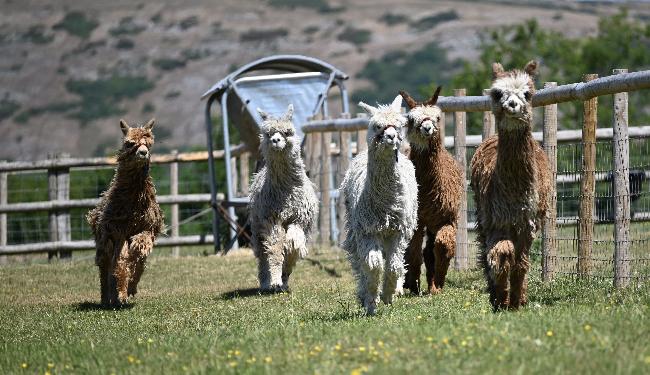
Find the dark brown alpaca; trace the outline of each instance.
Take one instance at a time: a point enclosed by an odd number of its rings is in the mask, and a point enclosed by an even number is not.
[[[108,190],[102,194],[101,200],[98,206],[87,214],[87,220],[91,227],[96,243],[96,265],[99,267],[102,305],[116,307],[126,303],[128,297],[137,294],[137,286],[145,267],[146,258],[152,250],[155,239],[164,229],[163,214],[156,200],[156,190],[149,172],[151,151],[154,141],[152,130],[154,123],[154,118],[141,127],[132,128],[123,120],[119,121],[123,134],[123,146],[117,157],[118,165]]]
[[[476,203],[478,239],[480,247],[479,262],[484,270],[491,302],[495,310],[505,308],[516,309],[527,302],[527,272],[529,268],[529,250],[548,208],[551,183],[549,165],[545,154],[532,135],[532,97],[535,91],[533,78],[536,73],[537,63],[531,60],[523,71],[517,70],[505,72],[502,66],[496,62],[493,66],[493,82],[490,94],[497,127],[497,135],[490,137],[479,146],[471,162],[472,184]]]
[[[455,254],[456,244],[456,232],[463,176],[459,165],[452,156],[444,147],[444,141],[440,136],[440,126],[441,110],[436,104],[441,87],[439,87],[430,99],[418,104],[407,92],[399,91],[410,109],[408,116],[407,136],[410,144],[409,158],[414,163],[418,190],[418,226],[406,251],[405,258],[407,269],[404,286],[417,295],[420,291],[420,277],[421,267],[424,259],[429,293],[437,293],[443,288],[450,261]],[[422,251],[422,245],[425,232],[428,238],[426,247]]]

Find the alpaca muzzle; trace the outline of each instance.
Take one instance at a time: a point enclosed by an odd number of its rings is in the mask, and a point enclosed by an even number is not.
[[[135,154],[138,159],[147,160],[150,158],[150,154],[148,149],[146,146],[142,145],[141,146],[137,148],[137,150]]]
[[[430,117],[426,117],[420,122],[421,126],[420,127],[420,131],[423,135],[428,136],[429,136],[433,135],[435,131],[435,127],[433,121]]]

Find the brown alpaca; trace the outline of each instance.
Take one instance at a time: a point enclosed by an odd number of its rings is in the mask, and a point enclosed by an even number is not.
[[[441,110],[436,104],[441,87],[438,87],[433,96],[425,102],[417,103],[407,92],[399,91],[410,109],[408,116],[407,136],[410,144],[409,158],[414,163],[418,190],[418,225],[405,254],[407,269],[404,286],[417,295],[420,291],[420,274],[424,256],[429,293],[437,293],[443,288],[450,261],[455,254],[456,244],[456,232],[463,176],[460,166],[444,146],[444,142],[440,135]],[[422,244],[426,230],[428,239],[426,247],[422,251]]]
[[[516,70],[505,72],[501,64],[493,63],[493,82],[490,95],[497,126],[497,135],[490,137],[479,146],[471,162],[472,184],[476,203],[478,240],[480,247],[479,262],[482,266],[487,280],[491,303],[495,309],[516,309],[527,302],[527,272],[529,268],[529,249],[548,209],[551,181],[548,161],[544,152],[532,135],[532,97],[535,91],[533,78],[536,74],[537,62],[531,60],[522,71]]]
[[[117,156],[118,165],[108,190],[104,192],[97,207],[89,212],[86,218],[91,227],[96,243],[96,265],[99,267],[102,305],[116,307],[126,303],[128,297],[137,294],[137,286],[145,267],[146,258],[152,250],[155,239],[164,230],[163,213],[156,201],[156,190],[149,172],[151,151],[154,141],[152,130],[154,123],[154,118],[141,127],[132,128],[123,120],[119,121],[124,136],[123,145]]]

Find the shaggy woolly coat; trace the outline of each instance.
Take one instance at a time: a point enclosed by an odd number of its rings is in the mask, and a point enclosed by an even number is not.
[[[496,121],[498,134],[487,139],[478,148],[471,162],[472,185],[477,211],[477,227],[480,249],[479,262],[483,267],[488,284],[491,302],[494,308],[517,308],[527,302],[527,285],[526,274],[529,268],[529,250],[548,210],[552,181],[548,161],[542,148],[532,137],[532,105],[530,101],[534,92],[531,77],[537,64],[527,66],[527,71],[503,72],[499,65],[495,65],[495,80],[492,91],[492,106]],[[524,106],[522,118],[509,117],[505,111],[509,105],[516,107],[516,97],[509,103],[504,95],[517,95]],[[528,88],[520,84],[517,89],[516,81],[529,80]]]
[[[382,300],[388,304],[392,302],[393,295],[401,292],[404,272],[403,255],[417,225],[417,184],[413,165],[403,154],[396,152],[400,144],[395,144],[393,149],[387,150],[381,140],[382,135],[388,127],[396,125],[399,131],[406,121],[399,113],[401,97],[390,106],[381,106],[377,109],[364,104],[373,114],[369,120],[368,143],[368,150],[361,152],[353,159],[340,188],[345,200],[346,212],[346,237],[342,246],[347,253],[358,282],[358,296],[368,314],[374,314],[378,300],[382,274],[383,278]]]
[[[146,258],[152,250],[156,237],[164,231],[164,216],[156,200],[156,190],[149,172],[149,159],[145,162],[134,162],[134,155],[139,145],[146,145],[149,153],[153,142],[152,127],[130,128],[124,123],[125,143],[117,158],[118,164],[113,178],[107,191],[103,193],[97,207],[87,213],[86,217],[96,242],[96,254],[95,263],[99,267],[102,301],[104,305],[118,305],[126,303],[127,297],[137,293],[137,285],[144,270]],[[153,120],[147,124],[153,126]]]
[[[435,105],[441,88],[439,86],[433,96],[426,102],[418,103],[405,92],[400,92],[409,106],[407,134],[411,149],[408,157],[414,165],[418,189],[418,225],[406,252],[405,259],[407,272],[404,286],[417,295],[420,291],[420,272],[424,257],[429,292],[436,293],[443,287],[450,261],[455,254],[456,244],[456,233],[462,188],[463,175],[459,164],[445,148],[440,133],[441,110]],[[422,246],[424,237],[428,233],[427,245],[423,251]]]
[[[299,140],[295,137],[290,114],[283,119],[273,119],[264,114],[266,121],[263,126],[261,140],[261,152],[266,163],[254,177],[250,188],[249,217],[252,234],[252,246],[258,261],[260,286],[262,290],[286,290],[288,286],[288,279],[298,258],[307,256],[307,244],[317,220],[319,203],[313,184],[306,175],[303,161],[301,157]],[[272,150],[271,137],[279,137],[281,133],[286,145],[282,150]]]

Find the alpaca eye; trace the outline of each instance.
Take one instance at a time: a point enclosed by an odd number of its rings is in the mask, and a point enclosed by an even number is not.
[[[491,91],[491,95],[492,97],[495,101],[499,101],[502,97],[503,96],[503,92],[499,90],[495,89]]]
[[[135,144],[135,142],[131,141],[127,141],[126,140],[125,145],[130,148],[134,146]]]
[[[532,93],[528,91],[524,93],[524,96],[527,101],[531,101],[530,100],[532,97]]]
[[[376,130],[380,130],[382,126],[380,124],[376,124],[375,127]]]
[[[291,130],[289,130],[284,133],[285,135],[285,137],[290,137],[294,135],[294,132]]]

